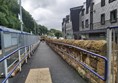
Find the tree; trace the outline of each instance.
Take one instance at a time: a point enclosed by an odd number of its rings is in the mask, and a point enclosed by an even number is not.
[[[60,36],[61,38],[62,36],[62,32],[57,30],[55,33],[55,35],[57,38],[58,40]]]
[[[58,30],[54,29],[50,29],[48,33],[49,36],[56,36],[57,38],[62,37],[62,32]]]
[[[19,18],[18,20],[19,9],[20,11],[19,7],[19,3],[18,5],[17,0],[0,0],[0,25],[5,26],[10,28],[14,28],[15,29],[20,30],[20,23],[21,25]],[[35,33],[35,29],[36,29],[36,33],[39,34],[47,34],[48,30],[47,27],[40,25],[38,25],[31,15],[28,13],[30,12],[28,12],[22,7],[23,22],[23,30],[27,32],[31,32],[31,30],[34,34]],[[37,25],[37,29],[36,27]]]
[[[37,32],[39,35],[47,35],[48,34],[48,30],[47,27],[40,25],[38,25]]]

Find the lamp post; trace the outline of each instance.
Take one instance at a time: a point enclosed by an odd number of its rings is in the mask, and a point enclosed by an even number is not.
[[[22,2],[23,1],[19,0],[20,12],[20,16],[21,28],[21,33],[23,30],[23,26],[22,15],[22,8],[21,4],[22,6]]]
[[[38,32],[38,28],[37,21],[39,20],[34,20],[34,31],[36,36]]]
[[[34,19],[34,33],[36,36],[36,21]]]

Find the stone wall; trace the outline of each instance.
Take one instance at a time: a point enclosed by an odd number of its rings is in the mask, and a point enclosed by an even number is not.
[[[101,55],[102,56],[106,56],[106,41],[104,40],[60,40],[54,39],[56,40],[52,39],[46,39],[47,42],[49,46],[57,52],[68,64],[75,68],[78,72],[84,79],[88,80],[92,83],[105,83],[105,81],[100,80],[100,79],[88,70],[82,66],[82,65],[77,62],[77,61],[82,62],[84,63],[96,72],[102,76],[104,76],[104,72],[105,74],[104,69],[105,63],[103,59],[96,57],[81,51],[71,47],[65,46],[60,44],[56,44],[55,42],[67,44],[76,46],[87,50]],[[69,56],[70,55],[72,56]],[[73,59],[74,58],[76,59]]]

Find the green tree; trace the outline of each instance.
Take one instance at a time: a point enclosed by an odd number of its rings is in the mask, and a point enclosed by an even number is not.
[[[49,36],[56,36],[57,38],[62,37],[62,32],[58,30],[54,29],[50,29],[48,33]]]
[[[37,33],[40,35],[47,35],[48,34],[48,30],[47,27],[40,25],[38,25],[38,26],[37,30],[38,28]]]
[[[61,38],[62,36],[62,32],[57,30],[55,33],[55,35],[57,38],[58,40],[60,36]]]
[[[5,26],[11,28],[17,29],[20,30],[20,23],[21,25],[19,18],[18,20],[19,8],[20,8],[18,2],[17,4],[17,0],[0,0],[0,25]],[[39,34],[47,34],[48,30],[47,27],[40,25],[37,24],[33,18],[29,13],[30,12],[27,12],[22,6],[22,11],[23,15],[22,13],[23,17],[23,27],[24,31],[31,32],[31,30],[34,34],[35,33],[35,29],[36,29],[36,33]],[[37,29],[36,27],[37,25]]]

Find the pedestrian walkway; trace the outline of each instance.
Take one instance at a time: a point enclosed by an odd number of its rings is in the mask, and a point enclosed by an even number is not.
[[[47,47],[49,46],[45,44],[47,43],[41,43],[35,53],[32,57],[32,58],[28,60],[28,63],[23,65],[22,70],[22,71],[15,76],[16,77],[10,79],[10,83],[25,83],[25,81],[29,72],[30,69],[37,68],[49,68],[50,70],[51,75],[52,79],[52,82],[55,83],[87,83],[87,82],[83,80],[75,70],[70,66],[58,55],[51,49],[49,48],[51,47]]]

